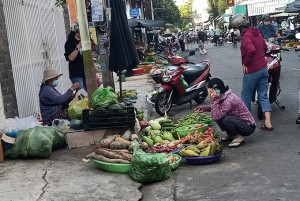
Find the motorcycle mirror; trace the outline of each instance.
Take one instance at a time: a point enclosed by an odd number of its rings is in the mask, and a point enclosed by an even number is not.
[[[195,55],[195,51],[190,51],[189,54],[189,56],[191,56]]]
[[[300,33],[298,33],[294,36],[298,39],[300,39]]]

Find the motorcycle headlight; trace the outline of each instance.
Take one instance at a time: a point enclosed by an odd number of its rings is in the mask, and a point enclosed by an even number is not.
[[[170,81],[171,80],[171,76],[164,76],[162,80],[162,81],[166,83]]]

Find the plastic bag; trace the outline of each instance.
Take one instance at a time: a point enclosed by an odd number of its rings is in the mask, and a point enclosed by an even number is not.
[[[17,117],[13,119],[12,118],[6,119],[2,121],[0,121],[0,133],[9,133],[13,131],[25,130],[31,128],[35,127],[36,126],[41,125],[39,121],[35,118],[32,116],[28,116],[30,117],[20,118]]]
[[[134,153],[132,157],[131,164],[131,169],[129,173],[130,177],[135,181],[137,182],[144,183],[155,182],[165,180],[169,178],[171,174],[171,170],[168,159],[167,155],[162,153],[152,154],[150,154],[146,153],[139,148],[135,148]]]
[[[94,108],[100,107],[105,108],[106,108],[113,104],[116,104],[117,102],[118,97],[116,93],[115,95],[113,88],[109,87],[104,88],[100,88],[96,89],[92,95],[92,103]]]
[[[6,156],[12,158],[48,158],[51,156],[52,150],[64,147],[65,143],[65,139],[64,134],[60,132],[56,129],[52,127],[45,127],[37,126],[30,129],[24,130],[19,132],[15,142],[5,153]]]
[[[61,132],[65,133],[69,131],[70,127],[70,122],[68,120],[64,119],[54,119],[52,123],[52,127],[53,127],[60,131]]]
[[[82,94],[77,94],[74,99],[73,99],[69,105],[68,110],[68,114],[71,119],[77,119],[82,120],[83,118],[82,114],[82,110],[87,109],[89,109],[89,103],[87,98],[83,98]]]

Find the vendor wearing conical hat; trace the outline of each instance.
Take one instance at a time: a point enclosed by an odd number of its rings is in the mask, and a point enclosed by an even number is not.
[[[74,91],[79,88],[80,84],[77,82],[75,83],[63,94],[56,90],[56,88],[59,84],[59,79],[62,75],[57,72],[54,68],[46,68],[43,74],[44,74],[41,87],[40,88],[39,96],[40,104],[41,115],[43,120],[44,125],[51,125],[52,121],[55,119],[69,119],[67,112],[68,105],[72,100],[74,96]]]

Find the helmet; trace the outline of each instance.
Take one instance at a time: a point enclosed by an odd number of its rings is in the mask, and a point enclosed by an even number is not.
[[[248,20],[247,20],[245,15],[241,14],[238,14],[234,16],[230,19],[229,26],[231,28],[237,29],[241,27],[241,26],[245,26],[249,25],[249,24]]]
[[[263,15],[262,16],[262,21],[269,21],[270,19],[270,15],[266,14],[265,14]]]
[[[78,32],[79,30],[79,23],[75,22],[71,24],[71,31]]]

